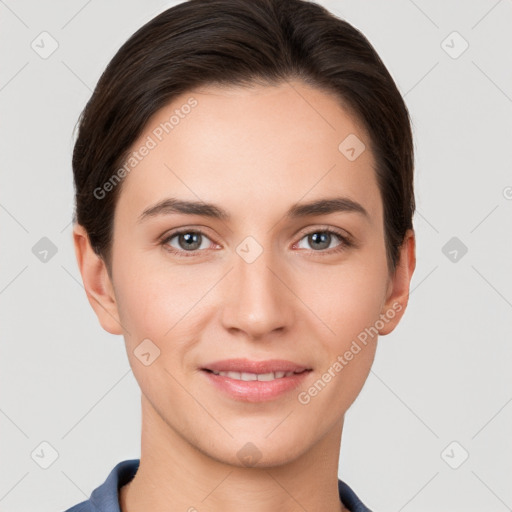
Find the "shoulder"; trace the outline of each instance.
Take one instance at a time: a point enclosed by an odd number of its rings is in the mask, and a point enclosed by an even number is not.
[[[342,502],[349,510],[351,512],[372,512],[360,499],[348,484],[338,478],[338,483],[339,495]]]
[[[111,471],[105,481],[92,492],[89,499],[79,503],[66,510],[65,512],[120,512],[119,503],[119,488],[128,483],[134,477],[139,465],[140,459],[130,459],[118,463]]]
[[[91,505],[90,500],[88,500],[77,504],[66,510],[65,512],[94,512],[94,510]]]

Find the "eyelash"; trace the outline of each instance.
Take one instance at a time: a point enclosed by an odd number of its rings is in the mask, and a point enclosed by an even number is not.
[[[303,234],[299,241],[312,234],[319,233],[326,233],[334,235],[338,237],[341,243],[336,247],[332,249],[318,250],[310,250],[306,252],[315,253],[325,253],[331,255],[346,250],[354,245],[353,241],[347,236],[340,231],[330,228],[318,228]],[[193,257],[205,250],[196,250],[190,251],[178,250],[169,246],[168,244],[173,238],[182,234],[199,234],[209,239],[208,235],[201,230],[191,229],[182,229],[173,232],[164,238],[160,243],[168,252],[179,257]]]

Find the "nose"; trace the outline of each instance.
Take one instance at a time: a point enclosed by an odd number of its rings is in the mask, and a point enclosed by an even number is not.
[[[297,300],[287,284],[287,277],[284,262],[278,262],[270,249],[264,249],[255,260],[251,262],[250,251],[257,250],[251,246],[248,253],[241,251],[234,255],[234,267],[225,279],[223,294],[224,298],[222,316],[222,321],[224,328],[233,334],[242,333],[250,339],[262,339],[278,332],[289,330],[295,319]]]

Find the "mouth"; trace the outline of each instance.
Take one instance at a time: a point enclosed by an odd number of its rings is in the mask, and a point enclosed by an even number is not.
[[[231,371],[216,371],[208,369],[204,369],[202,370],[218,376],[227,377],[234,380],[244,381],[246,382],[255,381],[266,382],[302,374],[313,370],[307,369],[300,371],[281,371],[262,373],[243,372]]]
[[[209,364],[201,369],[211,384],[229,398],[246,402],[263,402],[276,399],[289,393],[301,385],[313,369],[290,361],[280,360],[252,361],[245,359],[230,359]]]
[[[280,359],[264,360],[258,361],[241,358],[236,359],[220,360],[206,364],[202,369],[218,373],[226,373],[231,372],[243,374],[243,373],[260,375],[273,373],[281,374],[300,373],[306,370],[312,370],[309,366],[287,360]]]

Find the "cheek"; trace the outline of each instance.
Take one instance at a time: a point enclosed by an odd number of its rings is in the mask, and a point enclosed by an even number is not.
[[[343,344],[358,335],[360,331],[372,324],[378,319],[384,301],[387,282],[386,270],[383,265],[369,262],[359,264],[331,267],[328,273],[324,271],[308,275],[308,284],[303,283],[300,296],[304,297],[304,301],[321,320],[329,336],[335,345]]]
[[[318,370],[317,379],[311,388],[305,389],[300,398],[300,404],[306,404],[312,417],[324,416],[326,427],[339,419],[339,415],[348,409],[360,392],[369,374],[376,351],[377,336],[372,329],[379,319],[385,291],[385,274],[381,273],[380,265],[367,265],[362,267],[353,266],[335,271],[322,291],[318,288],[312,289],[304,302],[314,304],[314,312],[322,321],[322,328],[315,333],[315,343],[321,346],[321,350],[325,355]]]
[[[118,309],[125,331],[124,335],[127,353],[132,369],[141,389],[145,395],[156,397],[155,393],[170,386],[173,381],[165,369],[174,373],[173,367],[180,358],[180,339],[188,339],[183,330],[193,316],[187,316],[187,312],[196,301],[181,291],[181,283],[168,274],[157,272],[141,265],[136,272],[126,268],[126,273],[118,273],[119,283],[117,287],[119,291]]]
[[[175,278],[170,274],[139,270],[122,277],[123,282],[118,286],[119,292],[118,309],[124,325],[130,332],[131,339],[135,336],[159,339],[164,339],[167,332],[184,317],[194,301],[194,294],[182,283],[180,278]]]
[[[198,334],[202,332],[214,309],[205,298],[211,285],[212,278],[211,273],[201,273],[192,266],[180,267],[143,261],[141,256],[140,262],[126,262],[118,268],[118,309],[122,324],[125,328],[124,335],[127,353],[133,370],[143,390],[151,394],[150,389],[157,389],[164,381],[169,386],[169,376],[164,369],[174,373],[182,370],[182,366],[188,367],[197,342]],[[146,367],[137,356],[147,351],[159,354],[156,360]]]

